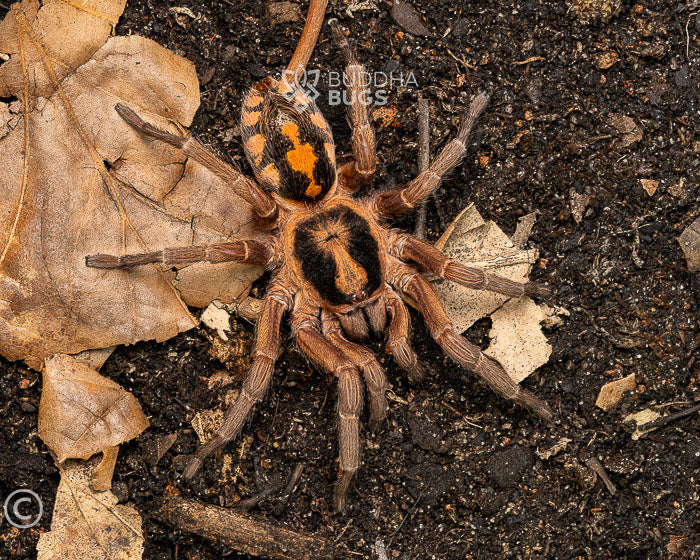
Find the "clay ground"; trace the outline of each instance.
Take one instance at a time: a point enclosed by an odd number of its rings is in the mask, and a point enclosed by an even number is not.
[[[230,507],[278,479],[285,481],[299,461],[306,465],[296,491],[284,507],[273,494],[250,513],[334,540],[338,558],[376,558],[375,541],[381,537],[391,558],[421,559],[580,558],[650,559],[699,557],[698,479],[700,472],[697,414],[671,423],[634,442],[622,418],[654,405],[665,415],[688,408],[698,401],[698,277],[689,273],[676,238],[698,215],[699,140],[697,56],[700,19],[691,3],[652,0],[629,3],[607,23],[581,24],[563,2],[533,1],[513,2],[413,0],[435,38],[411,36],[392,20],[388,3],[376,0],[377,9],[345,13],[346,2],[332,2],[328,12],[351,30],[360,57],[374,70],[414,75],[416,84],[390,87],[378,124],[379,188],[416,175],[416,101],[420,92],[431,102],[433,146],[441,146],[458,125],[460,113],[480,89],[493,93],[463,165],[442,186],[428,209],[428,237],[434,241],[467,202],[511,234],[520,216],[539,211],[530,243],[542,256],[532,276],[556,287],[556,303],[570,312],[560,327],[546,331],[554,350],[549,363],[523,383],[557,410],[560,421],[549,427],[501,399],[443,357],[415,314],[415,345],[430,374],[421,386],[411,386],[392,362],[382,358],[394,391],[388,420],[376,434],[363,434],[363,459],[345,515],[333,515],[329,507],[336,467],[334,388],[328,377],[310,366],[287,340],[272,390],[238,440],[227,448],[232,467],[222,475],[223,455],[208,460],[203,475],[190,485],[178,481],[183,459],[198,443],[189,421],[197,410],[214,408],[245,372],[246,358],[228,361],[232,385],[210,389],[206,379],[226,368],[211,352],[211,333],[202,327],[161,344],[145,343],[117,350],[101,371],[137,396],[152,427],[121,450],[113,487],[121,502],[133,504],[144,518],[147,560],[245,558],[224,547],[157,521],[158,497],[174,492]],[[237,123],[242,95],[252,83],[285,67],[303,22],[272,23],[264,1],[129,1],[116,33],[143,34],[195,62],[202,85],[202,105],[192,127],[193,133],[230,159],[242,162]],[[21,365],[0,361],[0,498],[19,486],[36,489],[51,512],[59,477],[45,446],[35,437],[41,378]],[[23,531],[0,526],[0,558],[32,559],[39,532],[50,530],[49,514],[35,529]],[[594,406],[601,385],[633,373],[639,386],[606,413]],[[340,72],[338,51],[325,30],[309,67]],[[320,105],[332,125],[340,151],[348,151],[349,130],[341,107],[329,107],[324,92]],[[255,329],[243,321],[234,323],[235,353],[246,355]],[[178,440],[155,467],[148,461],[160,437],[176,432]],[[612,114],[632,118],[642,137],[628,145]],[[614,496],[585,464],[593,456],[600,460],[618,491]],[[481,321],[467,333],[473,341],[486,345],[489,321]],[[168,7],[188,7],[197,19],[179,15],[183,28]],[[572,440],[556,455],[543,455],[563,437]],[[642,179],[659,182],[653,196],[644,191]],[[579,201],[580,224],[572,216],[571,199]],[[398,224],[413,229],[413,217]]]

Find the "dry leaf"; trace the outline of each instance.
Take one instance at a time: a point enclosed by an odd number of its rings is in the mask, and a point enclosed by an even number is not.
[[[448,316],[459,332],[464,332],[477,320],[492,314],[491,345],[485,352],[498,360],[512,378],[520,381],[546,362],[551,352],[551,348],[541,331],[540,323],[545,317],[544,312],[528,298],[509,301],[510,297],[486,291],[474,290],[449,282],[436,282],[434,286],[442,301]],[[536,250],[525,250],[516,248],[506,234],[492,222],[485,222],[472,203],[451,224],[435,245],[453,259],[466,265],[478,267],[517,281],[526,281],[530,270],[538,255]]]
[[[224,331],[230,331],[230,316],[228,312],[220,306],[222,302],[214,301],[205,309],[200,318],[201,322],[210,328],[216,330],[218,335],[223,340],[227,342],[228,338]]]
[[[85,267],[86,254],[137,252],[253,236],[250,207],[225,184],[199,164],[186,160],[180,151],[137,134],[113,110],[117,101],[129,105],[157,126],[182,135],[199,105],[199,87],[192,63],[139,36],[106,38],[123,8],[123,1],[92,0],[79,4],[48,0],[41,6],[33,0],[14,5],[0,25],[0,51],[11,58],[0,66],[0,96],[20,99],[0,106],[0,195],[7,210],[0,214],[0,353],[10,360],[24,359],[31,367],[40,368],[45,358],[56,353],[73,353],[147,339],[164,340],[197,324],[185,305],[205,306],[214,299],[231,301],[240,295],[261,272],[258,268],[234,263],[188,265],[176,272],[153,265],[130,271],[107,271]]]
[[[536,369],[547,362],[553,350],[543,333],[540,326],[545,319],[545,314],[542,309],[529,298],[520,298],[507,301],[502,307],[492,314],[492,328],[488,334],[493,343],[485,350],[485,354],[497,360],[503,367],[512,379],[519,382],[526,378]]]
[[[601,388],[595,404],[603,410],[606,411],[616,404],[621,398],[623,393],[634,389],[637,387],[635,374],[631,374],[623,378],[607,383]]]
[[[635,429],[631,437],[633,440],[637,440],[644,435],[658,428],[653,427],[644,430],[640,430],[640,427],[644,426],[658,419],[662,415],[651,409],[647,408],[639,412],[631,414],[625,417],[623,421],[624,423],[631,422],[635,422]]]
[[[69,356],[57,355],[45,361],[46,367],[43,374],[43,383],[38,422],[38,435],[55,454],[59,463],[69,458],[79,458],[86,459],[97,453],[138,436],[149,425],[137,400],[117,384]]]
[[[195,414],[191,421],[191,424],[202,445],[214,436],[216,431],[223,421],[224,413],[220,408],[216,408],[212,409],[202,410]]]
[[[697,218],[693,223],[686,227],[682,234],[677,238],[686,259],[688,270],[692,272],[700,271],[700,218]]]
[[[142,558],[144,538],[141,518],[134,508],[117,504],[117,499],[110,491],[96,492],[91,489],[89,484],[92,465],[76,462],[71,462],[64,467],[60,467],[61,478],[54,506],[51,531],[40,536],[37,546],[38,560],[137,560]]]

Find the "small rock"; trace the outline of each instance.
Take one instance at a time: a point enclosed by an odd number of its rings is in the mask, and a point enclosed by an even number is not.
[[[681,66],[675,73],[674,80],[677,86],[682,87],[686,87],[688,83],[689,77],[689,65],[686,63]]]
[[[486,468],[489,478],[497,485],[504,488],[515,486],[521,479],[526,469],[532,465],[533,461],[531,450],[518,445],[514,445],[494,454],[489,459]]]
[[[452,31],[452,35],[457,38],[465,36],[469,31],[469,21],[466,19],[460,19],[455,25]]]
[[[402,0],[394,0],[392,8],[391,15],[395,22],[407,32],[417,36],[433,36],[433,33],[426,28],[422,22],[418,13],[413,6]]]

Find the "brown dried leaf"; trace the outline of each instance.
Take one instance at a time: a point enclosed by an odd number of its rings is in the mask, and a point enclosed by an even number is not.
[[[491,316],[492,324],[490,335],[492,343],[485,352],[499,361],[509,375],[515,380],[520,381],[546,362],[551,354],[551,347],[542,333],[540,323],[546,318],[543,310],[528,298],[514,299],[487,291],[473,290],[454,283],[438,281],[434,285],[449,317],[459,332],[464,332],[480,318]],[[450,225],[436,245],[453,259],[464,264],[481,268],[517,281],[525,281],[538,255],[537,251],[516,248],[506,234],[491,221],[485,222],[472,203]]]
[[[55,454],[59,463],[71,457],[86,459],[95,454],[138,436],[149,424],[137,400],[117,384],[69,356],[57,355],[46,360],[38,422],[38,435]]]
[[[117,499],[110,491],[96,492],[90,488],[90,477],[91,465],[77,462],[72,463],[60,468],[61,478],[54,507],[51,531],[41,535],[37,544],[38,560],[138,560],[142,558],[144,540],[141,518],[134,508],[117,504]]]
[[[49,0],[40,8],[35,0],[26,0],[13,6],[0,26],[0,51],[11,58],[0,66],[0,97],[15,96],[21,101],[0,105],[0,195],[7,210],[0,213],[0,353],[10,360],[24,359],[31,367],[40,368],[45,358],[56,353],[74,353],[148,339],[164,340],[197,324],[186,305],[205,306],[214,299],[230,302],[246,291],[261,270],[236,263],[215,265],[199,264],[182,267],[177,273],[154,265],[127,272],[86,268],[84,261],[86,254],[140,252],[171,246],[211,243],[237,237],[254,237],[249,206],[227,185],[197,163],[186,160],[180,151],[143,137],[122,121],[113,108],[118,101],[132,107],[155,125],[181,135],[199,105],[199,87],[192,63],[139,36],[107,38],[110,27],[124,8],[121,0],[91,0],[78,4]]]

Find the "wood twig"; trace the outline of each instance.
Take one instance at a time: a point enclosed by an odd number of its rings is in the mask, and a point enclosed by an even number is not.
[[[418,144],[419,148],[418,161],[418,171],[421,173],[428,169],[430,156],[430,141],[429,118],[429,105],[426,99],[419,95],[418,104]],[[425,229],[427,214],[427,199],[420,206],[417,213],[414,233],[417,238],[425,239]]]
[[[164,498],[157,516],[161,521],[171,524],[183,531],[194,533],[207,539],[219,542],[237,551],[254,556],[263,557],[275,560],[305,560],[328,559],[333,557],[332,545],[328,540],[290,529],[280,525],[253,518],[225,508],[178,496]]]
[[[290,477],[283,494],[280,498],[279,503],[275,506],[274,513],[276,515],[280,515],[286,507],[288,501],[291,496],[306,465],[302,462],[298,462]]]
[[[600,478],[604,483],[610,493],[614,496],[617,494],[617,490],[615,486],[608,476],[601,462],[595,457],[591,457],[586,461],[586,465],[594,471]]]
[[[646,431],[663,426],[669,423],[693,414],[700,411],[700,404],[694,406],[684,410],[661,417],[637,427],[637,431]]]

